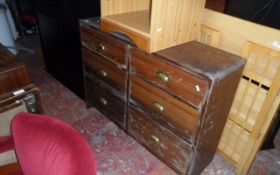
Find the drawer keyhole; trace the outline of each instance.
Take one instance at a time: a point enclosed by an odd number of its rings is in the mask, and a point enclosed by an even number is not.
[[[149,138],[150,136],[150,140],[151,138],[154,142],[159,143],[160,141],[160,139],[154,135],[150,135]]]
[[[157,71],[157,76],[160,80],[164,82],[168,82],[170,80],[170,76],[167,74],[163,72],[159,71],[158,73]]]
[[[153,105],[155,109],[159,112],[164,112],[165,109],[163,105],[158,102],[154,102]]]
[[[102,97],[99,99],[102,105],[107,106],[108,105],[108,101],[103,97]]]

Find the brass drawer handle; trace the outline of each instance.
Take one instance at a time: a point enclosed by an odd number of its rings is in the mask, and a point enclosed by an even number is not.
[[[108,105],[108,101],[103,97],[102,97],[99,99],[102,105],[107,106]]]
[[[149,138],[150,136],[150,140],[151,138],[154,142],[159,143],[160,141],[160,139],[154,135],[150,135]]]
[[[106,71],[102,70],[99,71],[99,72],[103,77],[107,77],[108,75],[108,73]]]
[[[163,72],[159,71],[158,73],[157,71],[157,77],[164,82],[168,82],[170,79],[169,75]]]
[[[101,42],[98,42],[97,45],[97,49],[103,51],[107,50],[106,49],[105,45]]]
[[[154,102],[153,105],[156,110],[160,112],[164,112],[165,109],[163,105],[162,105],[158,102]]]

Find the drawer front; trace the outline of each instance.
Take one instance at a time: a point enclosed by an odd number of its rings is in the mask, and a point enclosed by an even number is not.
[[[129,110],[128,123],[128,132],[137,140],[164,162],[168,165],[174,169],[180,174],[185,174],[188,164],[191,158],[191,153],[192,147],[186,142],[175,135],[167,129],[158,123],[153,120],[145,114],[135,109],[134,107],[130,106],[128,112]]]
[[[27,71],[26,70],[25,66],[21,65],[18,66],[7,68],[7,70],[0,71],[0,94],[3,94],[17,89],[27,85],[30,83]]]
[[[83,48],[82,52],[83,54],[83,60],[86,73],[87,74],[92,74],[97,77],[111,86],[116,88],[119,91],[124,94],[126,94],[127,84],[127,71],[116,66],[116,65],[109,61],[94,53],[87,49]]]
[[[132,49],[131,58],[132,56],[132,70],[141,76],[150,81],[156,84],[162,88],[177,96],[182,99],[183,99],[196,106],[200,106],[201,105],[205,95],[207,87],[207,81],[202,78],[181,69],[172,65],[163,59],[145,53],[137,49]]]
[[[90,78],[86,76],[85,79],[86,96],[86,100],[88,107],[93,106],[97,108],[102,113],[122,127],[124,128],[125,124],[126,108],[126,103],[122,100],[114,95],[108,91],[104,85],[101,82],[94,78]]]
[[[126,54],[126,50],[127,44],[107,34],[102,33],[96,30],[89,27],[90,26],[81,25],[81,35],[82,45],[89,48],[93,50],[99,54],[116,63],[121,64],[125,67],[126,67],[127,63]]]
[[[180,132],[182,136],[190,140],[194,140],[197,131],[199,126],[200,113],[195,109],[189,106],[188,104],[184,103],[180,100],[176,99],[172,96],[161,90],[155,86],[141,79],[136,76],[131,76],[131,102],[134,103],[139,104],[149,111],[155,114],[163,122],[174,130]]]

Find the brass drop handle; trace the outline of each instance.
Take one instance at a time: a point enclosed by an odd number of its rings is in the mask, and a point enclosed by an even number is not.
[[[102,70],[99,71],[99,72],[103,77],[107,77],[108,75],[108,73],[106,71]]]
[[[160,139],[154,135],[149,135],[150,139],[152,139],[154,142],[159,143],[160,141]]]
[[[102,97],[99,99],[102,105],[107,106],[108,105],[108,101],[103,97]]]
[[[103,51],[107,50],[106,49],[105,45],[101,42],[98,42],[97,45],[97,49]]]
[[[159,71],[158,73],[157,71],[157,76],[160,80],[164,82],[168,82],[170,80],[170,76],[167,74],[161,71]]]
[[[165,109],[163,105],[158,102],[154,102],[153,105],[155,109],[159,112],[164,112]]]

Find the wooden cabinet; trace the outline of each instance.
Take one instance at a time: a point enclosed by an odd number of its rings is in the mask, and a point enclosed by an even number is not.
[[[91,27],[89,20],[81,22],[81,34],[83,49],[86,95],[86,101],[89,107],[94,106],[108,117],[113,120],[151,152],[164,162],[179,174],[197,175],[203,171],[213,158],[239,81],[245,61],[239,57],[194,41],[156,52],[151,54],[132,46],[116,37],[101,32]],[[109,50],[114,50],[117,52],[107,52]],[[97,45],[102,42],[102,47]],[[103,46],[110,49],[103,49]]]
[[[190,41],[198,38],[203,11],[206,0],[134,0],[101,0],[101,30],[105,32],[119,32],[123,33],[132,39],[138,47],[148,52],[153,52]]]

